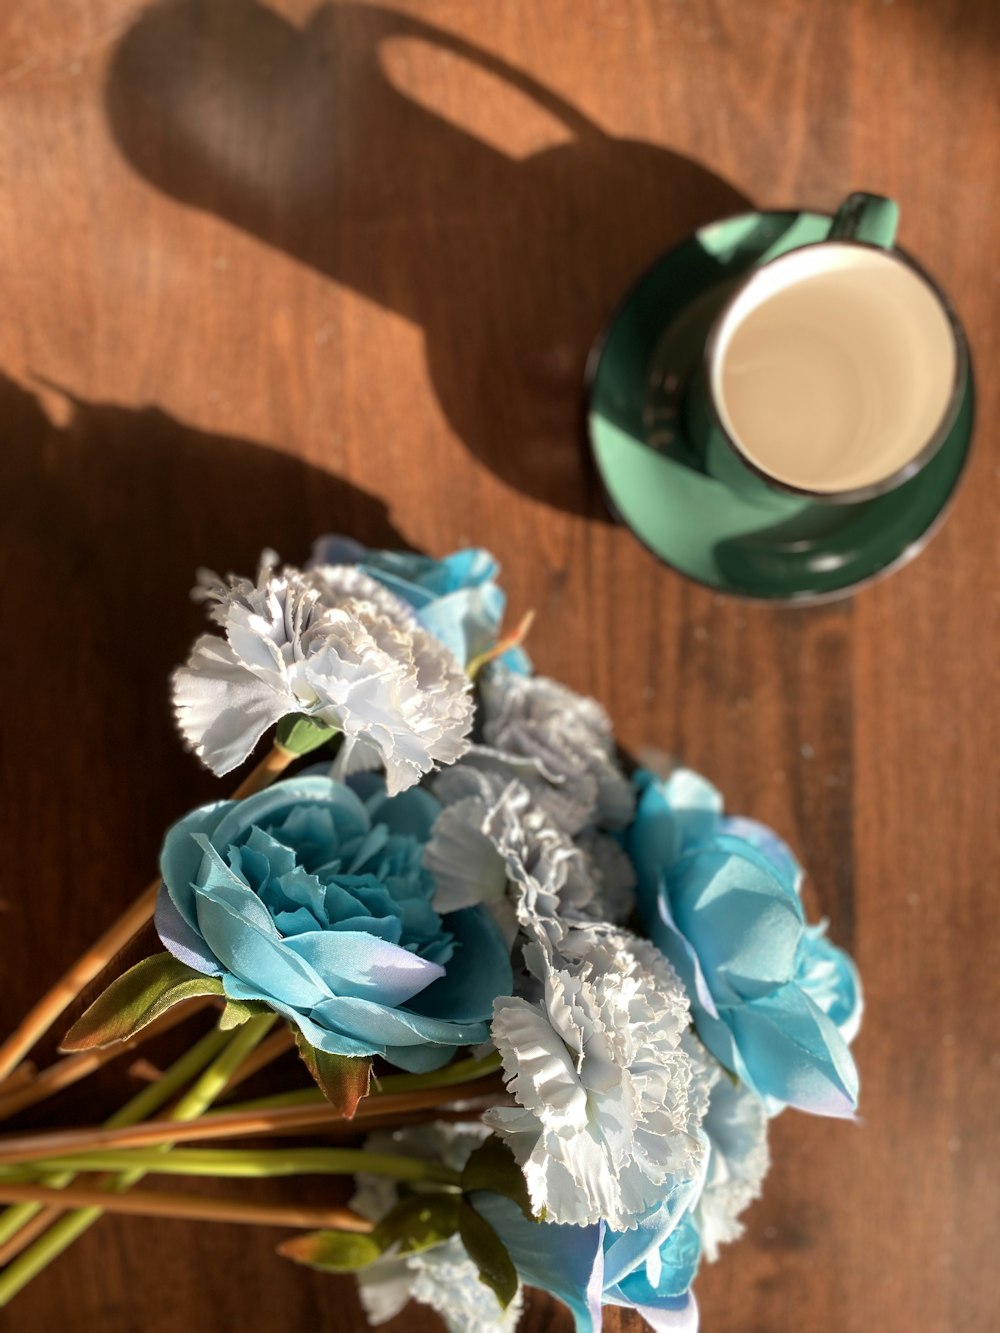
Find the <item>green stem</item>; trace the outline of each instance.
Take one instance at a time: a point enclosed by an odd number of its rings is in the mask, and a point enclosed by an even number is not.
[[[427,1074],[403,1074],[382,1076],[370,1096],[376,1100],[380,1094],[393,1094],[427,1089],[455,1087],[500,1070],[503,1064],[499,1052],[492,1052],[485,1057],[459,1061]],[[282,1108],[288,1106],[322,1104],[325,1098],[317,1087],[283,1093],[239,1103],[229,1103],[216,1109],[212,1114],[230,1114]]]
[[[178,1121],[194,1119],[201,1115],[222,1092],[234,1072],[264,1036],[275,1020],[275,1014],[266,1014],[253,1018],[233,1033],[208,1034],[222,1038],[216,1048],[219,1052],[174,1109],[170,1118]],[[66,1249],[102,1215],[102,1209],[92,1208],[74,1210],[63,1217],[9,1265],[0,1276],[0,1309],[4,1306],[50,1263]],[[117,1191],[126,1190],[142,1178],[144,1171],[132,1169],[108,1182],[106,1188]],[[158,1083],[143,1091],[151,1095]],[[175,1090],[187,1081],[176,1079]],[[169,1151],[170,1144],[164,1144],[161,1151]],[[165,1077],[173,1076],[175,1067]],[[128,1123],[138,1123],[140,1116]],[[127,1106],[119,1115],[129,1111]]]
[[[486,1056],[458,1061],[432,1072],[423,1074],[403,1074],[382,1076],[378,1081],[377,1097],[379,1092],[387,1094],[451,1086],[473,1081],[502,1069],[502,1060],[499,1051],[492,1051]]]
[[[359,1149],[288,1149],[266,1150],[189,1149],[175,1148],[166,1155],[155,1149],[105,1150],[47,1162],[33,1162],[18,1173],[18,1180],[39,1173],[57,1172],[68,1166],[79,1172],[119,1172],[130,1169],[158,1174],[244,1178],[272,1177],[305,1174],[325,1174],[350,1175],[360,1171],[404,1181],[459,1185],[460,1174],[439,1162],[392,1154],[378,1154]]]
[[[151,1116],[171,1099],[209,1064],[229,1040],[229,1034],[214,1027],[196,1043],[155,1081],[147,1085],[106,1121],[106,1128],[121,1128],[139,1123]],[[9,1207],[0,1214],[0,1246],[12,1239],[40,1210],[41,1205],[21,1204]],[[64,1177],[51,1179],[49,1183],[56,1188],[66,1187],[74,1178],[72,1172],[67,1172]]]

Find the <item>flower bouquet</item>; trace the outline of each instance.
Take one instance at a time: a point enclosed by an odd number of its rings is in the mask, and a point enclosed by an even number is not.
[[[496,564],[486,551],[466,550],[440,561],[325,538],[302,570],[265,551],[256,580],[200,572],[195,592],[213,624],[172,679],[177,726],[188,747],[218,776],[241,766],[270,731],[271,748],[230,797],[192,810],[166,833],[157,880],[38,1005],[0,1049],[0,1116],[22,1111],[199,1009],[208,1029],[103,1125],[25,1132],[0,1138],[0,1303],[5,1303],[106,1210],[287,1225],[284,1257],[335,1273],[355,1272],[370,1322],[385,1322],[413,1298],[434,1307],[453,1331],[515,1327],[525,1285],[544,1289],[568,1306],[581,1333],[600,1329],[602,1305],[635,1308],[655,1329],[696,1329],[695,1269],[741,1233],[740,1214],[758,1194],[768,1165],[767,1120],[785,1107],[851,1118],[859,1089],[850,1050],[862,1002],[855,967],[802,913],[800,870],[788,848],[763,825],[726,814],[718,791],[694,772],[638,770],[620,755],[600,705],[532,672],[521,645],[528,623],[505,639]],[[230,1186],[210,1196],[141,1188],[145,1174],[206,1176],[337,1175],[353,1178],[350,1205],[266,1207],[240,1199]],[[65,1033],[62,1058],[38,1073],[22,1059],[152,915],[163,948],[113,979]],[[241,1102],[237,1088],[296,1047],[309,1085]],[[309,1135],[309,1147],[287,1147],[291,1134]],[[232,1137],[264,1146],[218,1147]]]

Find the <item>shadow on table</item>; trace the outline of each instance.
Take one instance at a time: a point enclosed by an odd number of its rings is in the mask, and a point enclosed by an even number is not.
[[[0,791],[8,831],[0,896],[0,934],[15,915],[25,954],[4,959],[0,1027],[5,1027],[146,882],[167,822],[200,799],[218,799],[221,785],[186,755],[174,733],[168,699],[168,674],[205,626],[204,613],[187,599],[198,564],[252,573],[265,542],[293,561],[304,559],[315,532],[343,530],[371,545],[403,545],[380,502],[357,488],[283,454],[250,442],[195,430],[156,410],[71,401],[67,424],[53,425],[35,396],[1,375],[0,544],[6,650],[0,662],[0,697],[4,699]]]
[[[466,445],[509,484],[559,507],[596,514],[602,508],[581,451],[583,369],[588,347],[624,289],[654,256],[706,221],[742,210],[749,201],[696,162],[651,144],[612,138],[554,92],[492,54],[429,24],[379,7],[347,3],[322,6],[301,30],[256,0],[180,0],[147,10],[121,40],[111,62],[106,93],[111,130],[137,172],[172,197],[222,217],[423,328],[430,373],[443,410]],[[477,134],[399,90],[428,59],[440,63],[441,81],[417,79],[423,95],[460,97],[461,113],[480,126]],[[516,155],[528,127],[547,148]],[[496,147],[501,131],[516,144]]]

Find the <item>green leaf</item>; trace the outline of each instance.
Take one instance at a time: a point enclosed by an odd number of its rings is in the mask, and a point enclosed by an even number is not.
[[[77,1021],[62,1040],[61,1049],[68,1052],[82,1051],[128,1040],[176,1004],[199,996],[223,994],[222,980],[195,971],[165,951],[143,960],[112,982]]]
[[[505,1246],[492,1226],[463,1197],[459,1206],[459,1234],[469,1257],[477,1266],[480,1280],[494,1291],[503,1309],[507,1308],[517,1292],[519,1283],[516,1269]]]
[[[224,1030],[230,1030],[242,1025],[253,1017],[271,1012],[271,1008],[264,1001],[249,1000],[245,1001],[228,999],[219,1021],[219,1029]]]
[[[336,729],[323,722],[318,721],[303,714],[291,714],[281,719],[276,728],[276,742],[284,749],[297,756],[305,755],[318,748],[332,738]]]
[[[401,1255],[416,1253],[442,1243],[458,1230],[460,1196],[456,1193],[413,1193],[404,1197],[382,1220],[376,1227],[373,1234],[386,1250],[393,1245],[398,1245],[397,1253]]]
[[[463,1192],[470,1193],[479,1190],[490,1191],[505,1196],[517,1204],[528,1220],[535,1220],[532,1210],[525,1177],[508,1146],[495,1135],[491,1135],[469,1157],[462,1173],[461,1184]]]
[[[383,1247],[373,1234],[323,1230],[295,1237],[279,1245],[278,1253],[299,1263],[328,1272],[341,1273],[354,1272],[371,1264],[383,1254]]]
[[[359,1101],[368,1094],[372,1062],[370,1057],[353,1057],[330,1054],[310,1045],[301,1033],[296,1032],[296,1041],[299,1053],[305,1065],[327,1099],[344,1118],[353,1118]]]

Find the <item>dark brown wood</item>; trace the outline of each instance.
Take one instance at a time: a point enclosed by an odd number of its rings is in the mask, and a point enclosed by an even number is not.
[[[809,905],[858,956],[867,986],[861,1127],[785,1115],[773,1127],[774,1169],[742,1241],[697,1280],[705,1333],[989,1333],[996,1325],[1000,1082],[997,769],[998,198],[1000,131],[996,100],[1000,15],[991,0],[465,0],[396,0],[395,8],[304,0],[179,0],[146,8],[133,0],[10,0],[0,8],[0,458],[4,618],[0,1027],[6,1029],[147,880],[165,823],[219,789],[177,746],[166,707],[165,678],[201,622],[185,596],[196,564],[249,571],[262,544],[299,560],[316,532],[342,529],[371,544],[405,543],[437,553],[476,540],[501,556],[514,616],[537,609],[531,647],[539,668],[601,698],[630,749],[655,744],[712,776],[735,808],[774,823],[810,867]],[[654,255],[696,225],[744,204],[833,206],[852,187],[891,193],[902,204],[902,239],[953,295],[970,334],[980,386],[978,445],[968,481],[946,527],[914,565],[845,604],[814,611],[773,610],[716,598],[663,570],[622,530],[608,523],[580,446],[581,372],[588,343],[624,286]],[[363,1327],[353,1286],[293,1267],[273,1253],[281,1232],[107,1218],[0,1317],[16,1333],[76,1328],[95,1333],[262,1333]],[[531,1298],[525,1330],[567,1328],[552,1302]],[[438,1328],[431,1315],[408,1313],[389,1330]],[[89,1114],[109,1088],[65,1094]],[[240,1197],[278,1200],[281,1191],[249,1182]],[[303,1203],[325,1202],[323,1182],[303,1187]]]

